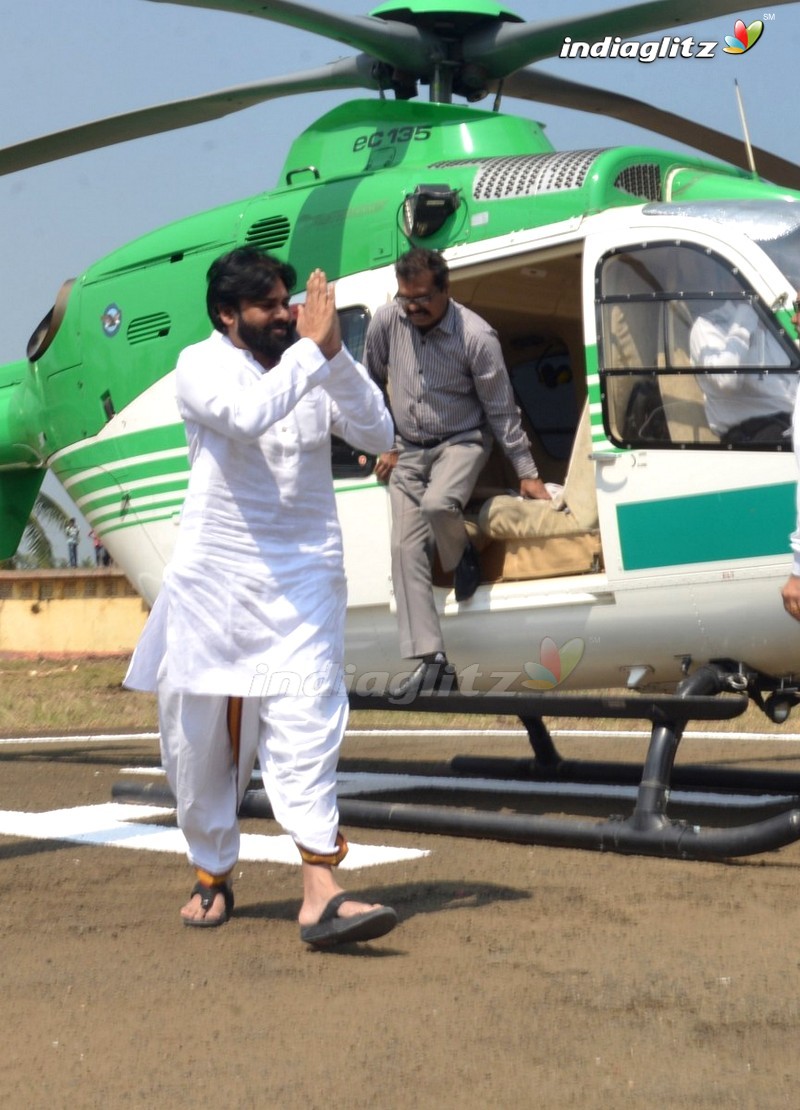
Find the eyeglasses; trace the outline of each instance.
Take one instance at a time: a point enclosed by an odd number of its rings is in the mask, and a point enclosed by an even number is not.
[[[404,295],[396,293],[394,299],[401,307],[405,307],[410,304],[423,305],[429,304],[434,298],[436,294],[432,293],[410,296]]]

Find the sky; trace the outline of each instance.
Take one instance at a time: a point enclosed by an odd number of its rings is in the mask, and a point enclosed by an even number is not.
[[[51,305],[62,281],[138,235],[190,214],[273,187],[294,134],[344,99],[344,93],[319,93],[273,101],[222,120],[81,155],[0,178],[0,360],[22,358],[29,335]],[[250,17],[143,0],[82,0],[76,5],[57,0],[27,0],[7,23],[0,44],[0,72],[6,108],[0,117],[0,146],[105,116],[320,65],[353,52],[325,38]],[[746,23],[769,14],[761,40],[745,56],[733,57],[717,51],[712,59],[665,59],[646,64],[633,60],[551,60],[543,68],[557,75],[627,93],[733,134],[741,134],[733,81],[738,77],[753,142],[797,161],[800,154],[796,123],[796,43],[800,20],[800,2],[773,9],[746,9],[680,30],[706,40],[722,41],[739,15]],[[507,99],[503,108],[540,120],[557,149],[571,149],[642,142],[675,148],[677,144],[613,120]],[[592,0],[508,0],[508,7],[529,21],[600,12],[607,6]],[[366,15],[372,4],[339,0],[336,11]]]
[[[77,156],[0,178],[0,361],[22,359],[29,336],[53,302],[60,285],[118,246],[174,220],[269,189],[275,183],[293,136],[350,94],[320,93],[272,101],[226,119]],[[145,0],[26,0],[5,23],[0,43],[0,79],[5,107],[0,117],[0,147],[117,113],[319,66],[355,52],[325,38],[255,18]],[[798,161],[796,46],[800,24],[800,2],[774,8],[746,8],[680,29],[680,34],[720,42],[732,32],[735,18],[765,20],[764,34],[752,50],[736,58],[716,49],[713,59],[664,59],[647,64],[632,60],[552,60],[540,65],[554,75],[623,92],[734,135],[742,135],[733,82],[738,79],[753,143]],[[675,143],[618,122],[507,98],[502,108],[540,121],[557,150],[640,143],[681,150]],[[509,8],[529,22],[598,13],[610,7],[595,0],[503,0]],[[338,0],[335,11],[365,16],[377,3]],[[489,98],[478,107],[492,108]]]

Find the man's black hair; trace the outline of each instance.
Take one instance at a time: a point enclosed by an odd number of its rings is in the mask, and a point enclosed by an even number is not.
[[[269,295],[276,284],[281,280],[288,291],[292,290],[296,282],[296,272],[293,267],[255,247],[241,247],[233,250],[214,261],[208,270],[207,279],[208,284],[206,301],[208,314],[216,330],[224,333],[225,327],[219,315],[219,309],[238,310],[242,300],[257,302]]]
[[[400,280],[409,281],[429,271],[433,276],[435,287],[442,292],[447,288],[449,281],[449,272],[448,265],[442,254],[438,251],[418,247],[412,249],[400,256],[395,265],[396,277]]]

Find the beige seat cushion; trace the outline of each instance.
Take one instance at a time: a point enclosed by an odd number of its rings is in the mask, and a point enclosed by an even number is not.
[[[483,581],[520,581],[545,578],[555,578],[596,572],[600,570],[602,563],[600,532],[586,532],[577,534],[534,539],[495,541],[481,555]]]
[[[481,532],[493,540],[543,539],[552,536],[572,535],[598,529],[598,520],[594,473],[594,465],[591,460],[591,439],[588,406],[586,402],[578,426],[562,497],[555,501],[535,501],[509,495],[495,496],[486,501],[479,513],[478,521]]]

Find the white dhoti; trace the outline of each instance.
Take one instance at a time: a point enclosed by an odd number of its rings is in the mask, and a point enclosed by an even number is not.
[[[336,793],[336,766],[349,712],[346,697],[335,695],[312,697],[285,695],[243,698],[238,765],[234,761],[228,723],[228,697],[213,695],[199,695],[176,690],[164,674],[158,684],[162,763],[177,803],[177,821],[187,840],[189,861],[195,866],[216,876],[228,873],[235,864],[239,854],[240,837],[237,814],[257,757],[274,817],[296,842],[314,853],[329,854],[335,851],[339,820]]]

